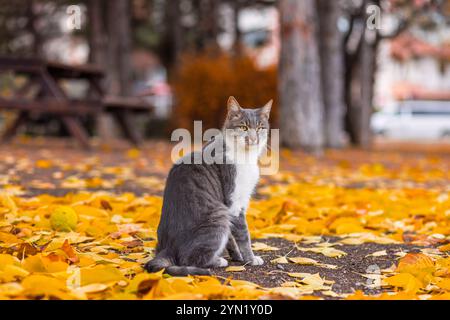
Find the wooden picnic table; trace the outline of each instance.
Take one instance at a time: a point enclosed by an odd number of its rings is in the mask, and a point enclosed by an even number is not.
[[[149,111],[153,108],[149,104],[135,98],[123,97],[107,97],[101,85],[104,75],[103,69],[91,64],[79,65],[71,65],[34,58],[0,57],[0,73],[9,72],[27,77],[25,83],[19,88],[13,89],[13,96],[9,98],[0,98],[0,109],[18,110],[18,115],[14,122],[6,129],[1,138],[4,142],[10,139],[16,134],[20,126],[31,120],[30,113],[38,113],[55,114],[62,122],[74,138],[85,148],[89,148],[89,137],[80,120],[80,116],[96,116],[102,112],[111,112],[118,123],[126,138],[136,145],[142,141],[131,120],[131,113],[135,111]],[[63,79],[86,80],[89,85],[89,97],[81,99],[74,99],[69,97],[61,85]],[[33,97],[29,98],[33,90],[37,91]]]

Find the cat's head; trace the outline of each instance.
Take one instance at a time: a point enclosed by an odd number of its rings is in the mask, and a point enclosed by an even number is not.
[[[269,130],[269,118],[273,100],[270,100],[267,104],[260,108],[252,109],[246,109],[242,108],[234,97],[230,96],[227,103],[228,110],[224,126],[225,133],[228,138],[233,140],[238,146],[247,150],[255,148],[259,149],[266,144]]]

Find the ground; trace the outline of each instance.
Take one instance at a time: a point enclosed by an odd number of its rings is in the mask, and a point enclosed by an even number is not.
[[[165,177],[171,165],[171,145],[161,141],[148,141],[141,150],[134,149],[121,142],[95,146],[91,151],[81,151],[65,140],[20,138],[14,144],[0,146],[0,298],[121,299],[152,298],[253,298],[282,299],[315,297],[328,299],[389,297],[408,298],[449,298],[450,282],[450,261],[448,257],[450,237],[450,216],[449,183],[450,149],[448,145],[380,144],[370,151],[348,149],[327,151],[319,155],[306,154],[299,151],[281,150],[280,171],[275,175],[263,176],[247,215],[255,252],[265,260],[264,266],[253,266],[231,263],[232,267],[214,269],[212,277],[171,278],[161,274],[146,274],[140,266],[153,256]],[[77,217],[76,227],[59,231],[52,222],[52,216],[58,207],[73,209]]]

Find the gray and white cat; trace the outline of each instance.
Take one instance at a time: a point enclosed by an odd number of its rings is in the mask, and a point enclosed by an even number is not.
[[[166,273],[173,275],[205,275],[210,274],[209,268],[228,266],[228,262],[223,257],[226,249],[232,260],[257,265],[263,264],[263,259],[253,254],[245,214],[252,194],[259,178],[258,159],[268,140],[269,118],[272,100],[260,109],[242,109],[233,96],[228,101],[228,111],[222,133],[202,148],[202,152],[194,152],[180,159],[170,170],[165,186],[161,219],[158,228],[158,242],[156,250],[156,257],[144,266],[147,271],[154,272],[164,269]],[[213,163],[198,162],[192,161],[202,159],[206,153],[213,153],[215,158],[224,160]]]

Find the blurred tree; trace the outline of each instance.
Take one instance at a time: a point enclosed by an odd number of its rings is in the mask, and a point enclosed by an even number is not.
[[[323,125],[324,111],[322,91],[319,50],[316,5],[315,0],[279,0],[281,27],[281,52],[279,68],[279,92],[281,139],[284,145],[293,148],[303,147],[308,149],[315,150],[322,148],[324,144],[324,134]]]
[[[303,146],[314,149],[324,146],[338,147],[342,146],[345,127],[353,143],[367,147],[371,142],[370,122],[377,51],[380,40],[397,36],[414,24],[428,30],[450,11],[449,0],[320,0],[314,1],[304,0],[186,0],[80,0],[77,2],[86,6],[89,20],[87,34],[84,29],[75,33],[79,36],[86,35],[90,46],[90,61],[104,66],[107,73],[105,87],[110,94],[131,95],[131,50],[136,46],[158,52],[162,62],[171,71],[179,67],[180,57],[187,52],[201,54],[205,52],[217,54],[218,50],[208,50],[218,47],[218,38],[223,29],[221,7],[227,4],[233,12],[235,42],[233,46],[236,56],[242,55],[241,44],[241,31],[238,24],[239,13],[248,7],[272,6],[278,4],[281,10],[281,28],[282,48],[280,66],[278,75],[281,110],[282,139],[286,145],[294,147]],[[48,40],[62,35],[60,26],[61,14],[67,5],[74,3],[70,0],[22,0],[14,1],[0,0],[0,53],[45,56]],[[366,28],[370,15],[367,10],[372,5],[378,6],[382,13],[393,13],[399,20],[397,28],[388,34],[381,30]]]
[[[280,63],[279,80],[281,111],[282,140],[287,146],[320,146],[319,140],[332,147],[339,147],[343,145],[345,133],[344,124],[352,143],[364,147],[369,147],[372,141],[370,123],[373,107],[374,86],[378,45],[382,39],[396,37],[410,27],[414,22],[418,22],[421,28],[431,28],[435,22],[440,20],[439,16],[447,12],[448,3],[443,0],[408,1],[404,0],[351,0],[333,1],[321,0],[317,1],[317,7],[304,1],[293,2],[280,0],[282,53]],[[386,34],[380,27],[380,17],[385,12],[394,13],[398,20],[397,28]],[[316,66],[317,60],[311,57],[311,52],[315,52],[316,43],[319,43],[320,58],[319,67]],[[320,20],[304,18],[310,10],[316,11]],[[294,13],[301,5],[304,15],[294,18]],[[322,92],[323,110],[316,94],[317,91]],[[347,31],[344,35],[338,26],[339,21],[343,30],[348,25]],[[319,29],[319,38],[314,40],[315,28]],[[323,119],[323,124],[318,123],[316,119]],[[316,76],[319,68],[321,76]]]
[[[22,0],[13,2],[5,0],[0,0],[0,48],[1,52],[9,54],[13,53],[25,55],[44,56],[43,48],[47,38],[58,34],[58,28],[54,28],[54,22],[48,17],[57,10],[57,6],[48,6],[46,1],[32,0]]]
[[[246,56],[238,57],[223,53],[216,55],[204,53],[184,56],[174,76],[173,86],[177,99],[176,109],[172,116],[172,123],[174,128],[179,127],[193,129],[193,120],[201,120],[203,129],[218,128],[222,127],[226,109],[225,102],[230,95],[234,95],[242,106],[249,107],[262,106],[271,99],[276,99],[277,91],[277,71],[275,67],[260,69],[251,58]],[[271,123],[276,123],[278,116],[277,102],[271,111]]]
[[[43,53],[42,49],[43,43],[41,35],[39,31],[36,26],[38,21],[37,8],[37,4],[35,0],[27,0],[26,8],[27,12],[27,28],[32,36],[32,52],[34,56],[42,57]]]
[[[108,62],[107,69],[109,78],[108,81],[108,90],[111,94],[127,96],[131,94],[131,44],[132,37],[130,27],[130,2],[127,0],[109,0],[107,7],[108,52]]]
[[[89,34],[88,32],[89,50],[89,61],[98,65],[105,67],[106,56],[107,52],[106,53],[107,36],[105,28],[105,18],[103,13],[106,11],[105,2],[104,0],[91,0],[87,2],[88,6],[88,26]]]
[[[197,50],[201,51],[206,49],[211,50],[217,49],[218,47],[217,39],[219,31],[219,25],[218,8],[219,2],[214,0],[194,0],[194,6],[197,10],[198,20],[197,45]]]
[[[164,1],[164,3],[164,22],[163,35],[162,40],[160,44],[160,55],[163,63],[168,69],[172,69],[172,68],[179,60],[182,48],[182,32],[181,19],[180,0]]]
[[[382,39],[387,39],[396,37],[414,25],[420,28],[431,28],[439,16],[445,15],[445,0],[437,0],[408,1],[404,0],[346,0],[341,3],[348,15],[349,29],[345,38],[345,99],[347,106],[346,125],[351,141],[355,144],[366,148],[371,145],[372,139],[370,125],[370,120],[373,110],[374,83],[377,66],[377,52],[379,44]],[[386,12],[394,13],[398,21],[397,25],[394,29],[387,33],[377,24],[376,9],[380,14],[379,18]]]
[[[371,30],[367,28],[367,7],[374,4],[379,5],[379,0],[377,4],[370,0],[362,0],[364,1],[354,2],[348,1],[349,23],[350,27],[345,39],[345,68],[346,72],[345,76],[345,91],[347,107],[346,120],[347,129],[352,143],[365,147],[369,147],[371,140],[370,119],[372,112],[372,108],[374,77],[376,58],[376,50],[378,43],[377,34],[377,30]]]
[[[108,55],[107,44],[108,36],[105,23],[106,23],[106,18],[104,13],[107,12],[106,1],[104,0],[91,0],[87,2],[88,20],[89,63],[90,62],[100,66],[106,71],[107,75],[111,72],[107,67]],[[101,113],[96,120],[96,127],[98,134],[102,139],[107,141],[114,137],[118,130],[116,127],[111,115],[107,113]],[[110,89],[106,82],[101,84],[103,88]],[[108,76],[106,77],[109,79],[112,77]]]
[[[158,46],[162,39],[162,23],[160,23],[160,17],[163,11],[160,7],[164,8],[164,4],[160,4],[161,0],[133,0],[132,3],[131,27],[133,36],[133,43],[134,47],[155,51],[157,50]]]
[[[321,68],[322,88],[324,103],[324,126],[326,145],[330,147],[338,148],[344,146],[345,142],[345,135],[344,120],[346,108],[344,98],[344,89],[345,83],[344,78],[344,47],[343,42],[344,38],[344,34],[338,26],[339,18],[343,16],[343,11],[338,1],[318,0],[318,9],[320,28],[320,48]]]

